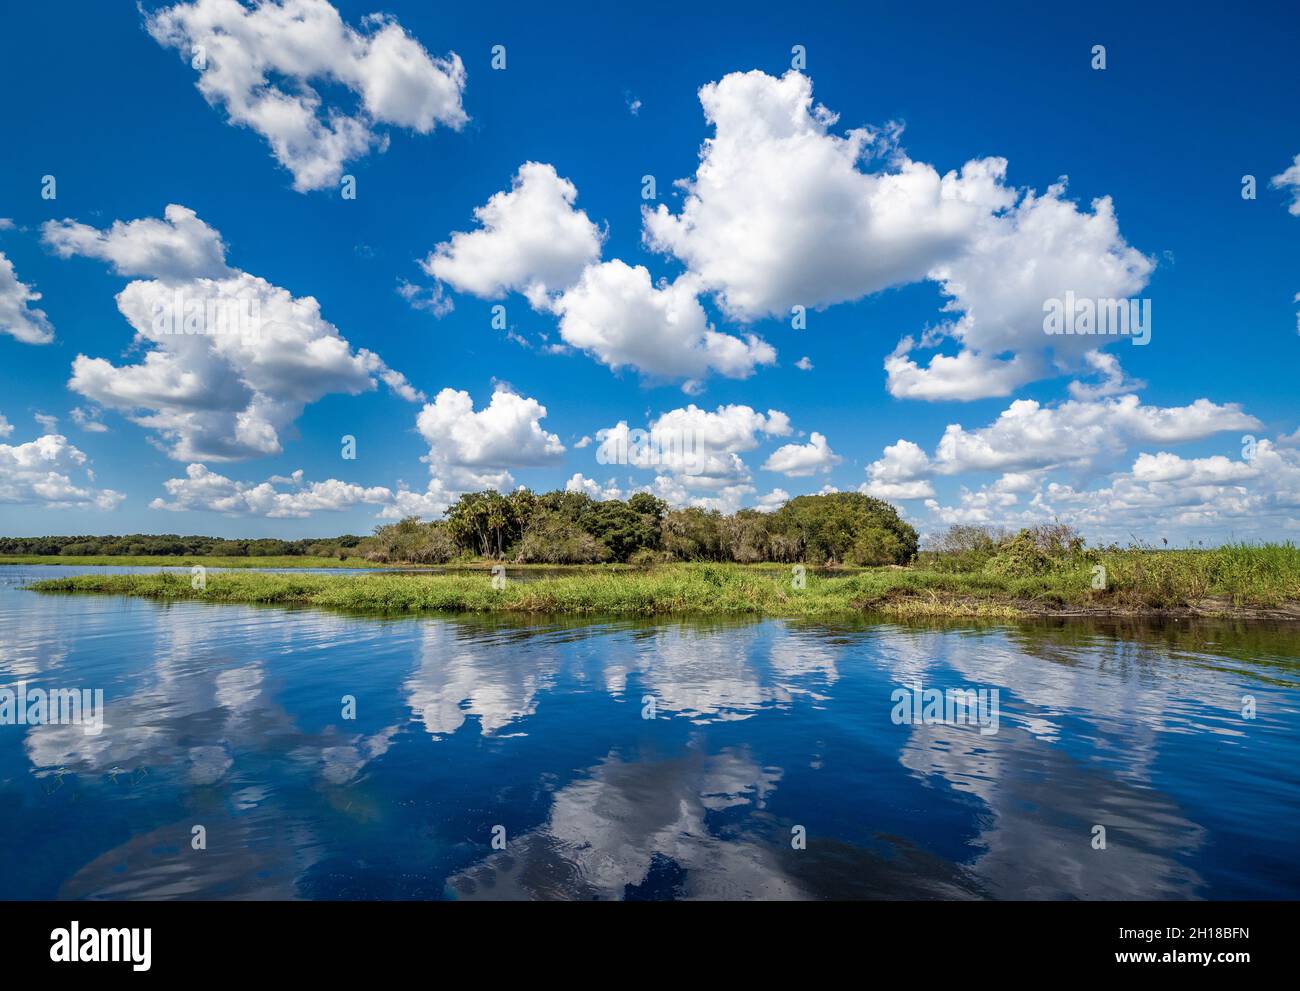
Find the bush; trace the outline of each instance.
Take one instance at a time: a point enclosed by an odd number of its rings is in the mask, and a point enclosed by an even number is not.
[[[1058,522],[1021,530],[1001,547],[986,563],[983,570],[990,575],[1006,577],[1027,577],[1045,574],[1063,567],[1074,566],[1092,559],[1096,552],[1085,552],[1083,539],[1074,528]]]
[[[903,548],[900,540],[891,532],[882,529],[874,528],[862,534],[855,542],[845,558],[847,563],[859,566],[878,566],[896,564],[903,556]]]
[[[1012,539],[1012,535],[1004,529],[987,526],[955,524],[942,533],[928,540],[926,549],[919,555],[924,564],[932,570],[943,572],[980,572],[994,555]]]

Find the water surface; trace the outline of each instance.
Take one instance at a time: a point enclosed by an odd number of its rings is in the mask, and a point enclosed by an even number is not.
[[[0,726],[0,898],[1087,898],[1300,898],[1297,826],[1300,818],[1300,631],[1287,625],[1082,622],[1024,625],[654,621],[517,621],[498,617],[382,619],[308,610],[33,593],[19,586],[40,577],[133,569],[0,566],[0,686],[103,689],[107,724],[97,736],[78,726]],[[894,723],[891,691],[920,682],[925,687],[999,690],[998,732],[967,725]],[[193,850],[194,826],[204,826],[207,849]],[[355,719],[343,719],[343,696],[356,697]],[[1105,826],[1106,849],[1095,849],[1095,826]]]

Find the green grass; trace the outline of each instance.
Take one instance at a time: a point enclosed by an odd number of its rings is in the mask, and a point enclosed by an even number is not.
[[[1106,570],[1107,588],[1093,589],[1093,564],[1081,564],[1026,578],[908,569],[867,569],[829,577],[807,574],[805,589],[793,588],[789,569],[722,564],[674,564],[643,571],[591,567],[533,581],[510,581],[499,591],[483,573],[404,576],[379,573],[362,575],[306,575],[225,572],[208,574],[206,590],[193,590],[188,574],[87,575],[38,581],[31,587],[39,591],[101,593],[172,599],[313,606],[394,614],[429,612],[501,612],[646,616],[670,614],[826,617],[865,610],[895,617],[942,616],[1004,618],[1058,612],[1136,613],[1184,609],[1225,615],[1261,609],[1293,611],[1300,619],[1300,550],[1288,544],[1265,547],[1233,547],[1203,552],[1118,551],[1101,553],[1098,559]]]
[[[481,558],[460,558],[444,564],[428,565],[399,562],[380,563],[359,557],[351,557],[341,560],[331,557],[291,556],[142,555],[0,555],[0,566],[13,565],[113,566],[120,567],[189,567],[265,569],[300,568],[388,569],[413,570],[429,568],[452,571],[489,571],[498,562]],[[538,564],[509,564],[511,571],[588,571],[594,566],[588,565]],[[603,564],[596,567],[603,571],[630,570],[632,566],[621,564]],[[769,567],[788,572],[789,565],[756,565],[752,567]]]

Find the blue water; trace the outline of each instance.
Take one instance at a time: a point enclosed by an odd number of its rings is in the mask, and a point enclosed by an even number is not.
[[[92,568],[0,567],[0,687],[103,689],[107,724],[97,736],[76,725],[0,725],[0,898],[604,898],[1300,898],[1300,628],[1265,624],[1128,625],[1080,621],[1026,625],[824,625],[789,622],[557,622],[454,618],[377,619],[317,611],[30,593],[23,583]],[[998,689],[1001,710],[995,734],[971,725],[895,723],[891,691],[920,681],[924,687]],[[356,719],[343,719],[343,696],[356,696]],[[195,826],[203,827],[207,848],[194,850]],[[1105,849],[1095,849],[1095,826],[1105,827]]]

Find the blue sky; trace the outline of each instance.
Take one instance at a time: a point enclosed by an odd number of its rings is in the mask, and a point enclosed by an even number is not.
[[[368,3],[59,3],[9,12],[0,51],[6,153],[0,157],[0,416],[0,533],[143,532],[300,536],[360,532],[408,511],[432,516],[457,492],[487,484],[585,488],[606,495],[648,487],[681,505],[765,506],[828,486],[889,497],[926,533],[958,521],[1014,526],[1059,516],[1101,539],[1294,538],[1300,519],[1300,413],[1295,409],[1300,228],[1294,8],[1261,6],[1224,13],[1090,4],[1087,12],[859,5],[657,5],[644,9],[387,3],[379,20]],[[147,327],[150,304],[240,290],[261,302],[260,344],[140,337],[118,300]],[[1046,336],[1041,305],[1061,294],[1151,301],[1150,341]],[[680,429],[703,451],[697,468],[599,463],[622,424],[666,437]],[[334,136],[295,140],[295,121],[313,118]],[[498,231],[474,213],[496,195]],[[806,306],[806,329],[791,327],[790,305]],[[356,459],[341,457],[341,436],[356,437]],[[1256,177],[1256,198],[1242,198],[1244,175]]]

